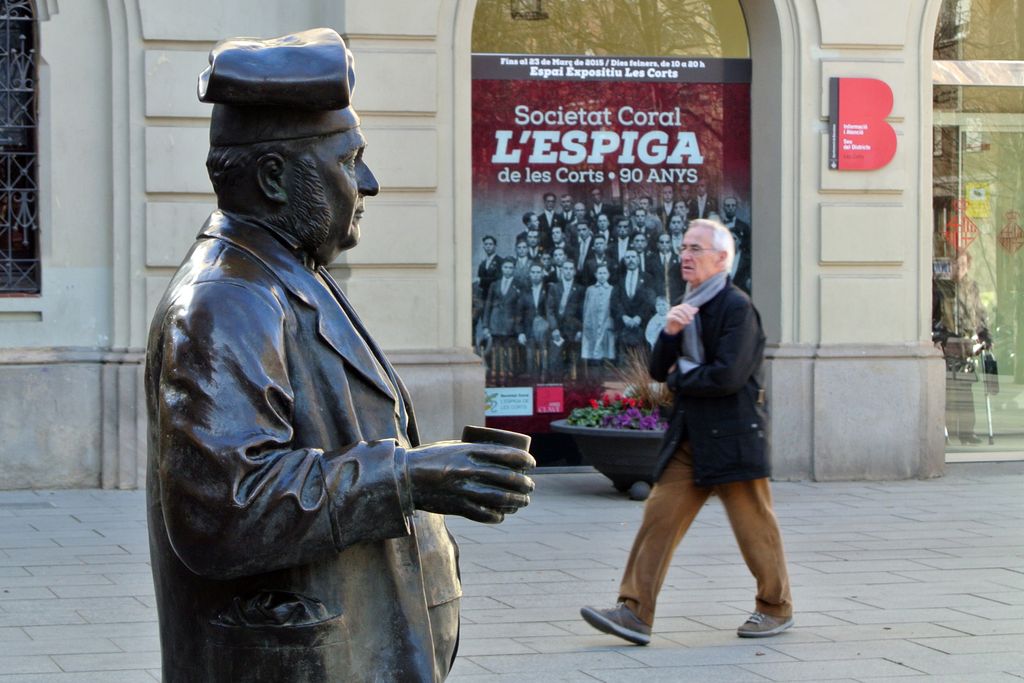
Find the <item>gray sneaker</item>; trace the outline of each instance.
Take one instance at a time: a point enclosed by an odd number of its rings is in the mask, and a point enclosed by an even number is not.
[[[793,617],[776,617],[755,611],[737,630],[738,637],[751,638],[770,637],[778,634],[791,627],[794,623]]]
[[[590,607],[581,607],[580,614],[584,620],[599,631],[617,636],[637,645],[647,645],[650,641],[651,627],[640,620],[624,603],[620,602],[614,609],[597,609]]]

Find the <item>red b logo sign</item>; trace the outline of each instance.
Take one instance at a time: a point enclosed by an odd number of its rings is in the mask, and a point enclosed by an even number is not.
[[[896,132],[885,120],[893,108],[893,93],[887,84],[877,79],[861,78],[831,78],[830,83],[830,168],[842,170],[873,170],[881,168],[891,161],[896,151]]]

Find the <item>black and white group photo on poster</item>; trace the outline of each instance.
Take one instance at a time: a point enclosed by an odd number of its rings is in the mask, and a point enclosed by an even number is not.
[[[653,346],[670,306],[680,301],[685,290],[680,268],[680,245],[689,222],[700,217],[718,220],[729,228],[737,245],[732,277],[737,285],[750,292],[750,223],[740,217],[741,199],[731,194],[719,196],[706,181],[693,183],[632,186],[617,196],[601,185],[568,192],[562,187],[538,191],[534,205],[506,209],[505,215],[522,215],[517,224],[510,220],[475,226],[475,265],[473,285],[473,344],[488,368],[487,386],[512,386],[602,377],[633,350],[644,353]]]

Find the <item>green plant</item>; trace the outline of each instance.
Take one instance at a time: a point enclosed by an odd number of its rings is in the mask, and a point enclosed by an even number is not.
[[[568,424],[578,426],[644,430],[659,430],[667,427],[660,408],[672,405],[672,394],[665,384],[652,381],[648,372],[646,354],[630,348],[626,353],[621,366],[613,368],[624,388],[623,393],[606,394],[589,400],[589,406],[575,408],[567,418]]]
[[[567,418],[568,424],[576,426],[601,427],[620,429],[651,430],[661,430],[667,426],[657,407],[646,406],[639,399],[616,394],[611,396],[603,396],[598,399],[591,399],[589,406],[574,409]]]

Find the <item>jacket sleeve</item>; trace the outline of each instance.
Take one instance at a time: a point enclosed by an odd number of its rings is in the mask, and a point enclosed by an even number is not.
[[[757,369],[761,361],[762,335],[756,312],[750,302],[734,299],[728,303],[723,313],[722,327],[712,356],[705,359],[704,363],[684,374],[678,372],[673,376],[672,389],[682,395],[700,397],[728,396],[739,392]]]
[[[393,440],[351,443],[339,450],[325,451],[312,444],[293,444],[294,393],[290,381],[285,346],[285,309],[273,294],[238,283],[220,281],[187,287],[162,320],[159,379],[155,392],[157,461],[161,504],[171,545],[184,564],[197,574],[221,579],[254,574],[312,562],[358,542],[408,535],[411,495],[405,472],[405,451]]]
[[[649,360],[649,373],[654,380],[660,382],[666,381],[679,356],[682,332],[673,335],[666,333],[663,329],[659,334]]]

